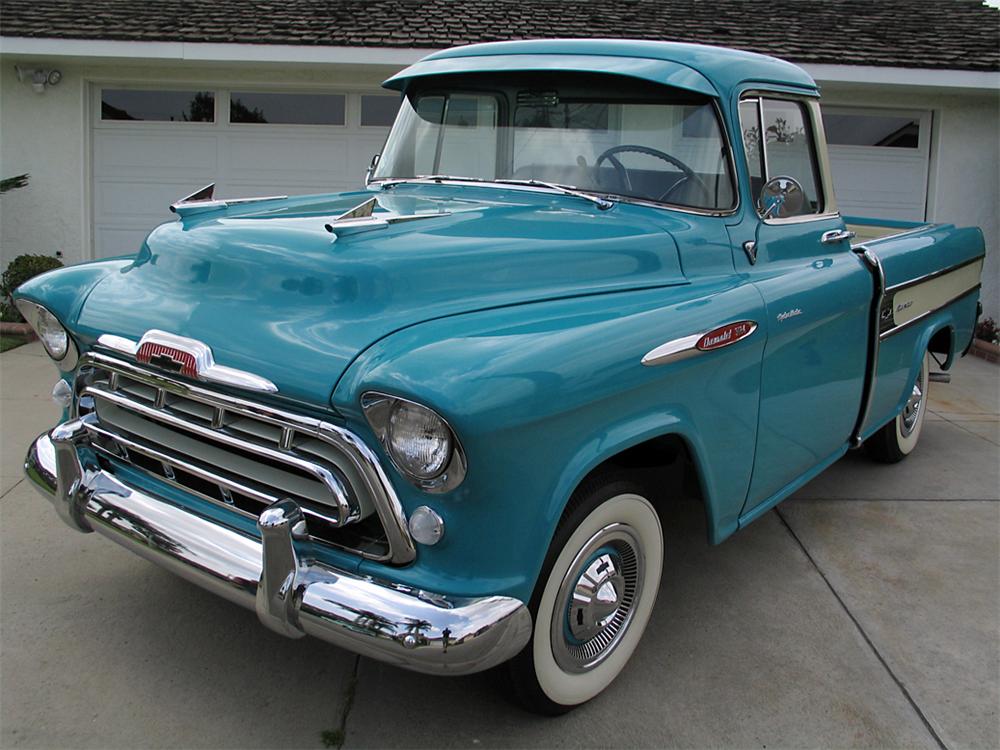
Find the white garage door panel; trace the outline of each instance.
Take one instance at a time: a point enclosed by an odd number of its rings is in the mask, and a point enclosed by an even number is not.
[[[353,181],[363,182],[364,176],[373,156],[382,151],[387,134],[383,132],[379,135],[369,135],[371,128],[366,128],[366,134],[353,139],[348,155],[346,169],[347,174]]]
[[[133,180],[102,180],[95,186],[94,197],[94,209],[95,219],[99,222],[125,221],[130,217],[147,222],[151,219],[165,221],[175,217],[167,207],[181,195],[188,194],[202,185],[172,180],[163,180],[155,183]]]
[[[158,222],[154,222],[144,228],[128,228],[117,226],[111,226],[95,224],[95,246],[101,249],[100,257],[107,257],[138,252],[145,238]]]
[[[332,169],[338,172],[343,171],[348,151],[348,141],[347,137],[319,138],[290,138],[277,133],[272,137],[249,137],[240,135],[227,139],[230,162],[229,174],[234,179],[252,179],[257,175],[265,173],[276,173],[293,177],[312,173],[325,175]]]
[[[118,176],[152,169],[183,174],[200,171],[211,175],[217,168],[217,158],[218,138],[213,135],[181,135],[159,128],[152,132],[144,133],[117,130],[113,129],[94,131],[94,175]]]
[[[92,224],[94,257],[103,257],[136,251],[153,226],[175,218],[168,210],[169,204],[209,183],[216,183],[216,197],[247,197],[284,194],[297,195],[361,189],[371,156],[382,149],[389,127],[360,127],[360,93],[347,93],[347,124],[327,126],[301,126],[258,124],[229,124],[224,91],[216,93],[218,123],[93,121],[92,129]],[[101,86],[94,85],[92,93],[95,118],[101,113]]]
[[[828,106],[823,108],[829,146],[831,168],[839,209],[845,215],[912,221],[923,221],[925,217],[932,121],[929,112]],[[879,128],[893,129],[899,123],[911,123],[895,133],[887,133]],[[898,133],[901,137],[895,146],[886,145]],[[839,121],[831,129],[834,119],[839,117]]]
[[[926,196],[927,162],[924,156],[875,155],[865,152],[884,151],[889,149],[869,149],[831,146],[830,150],[831,166],[841,212],[845,214],[918,221],[923,219]]]

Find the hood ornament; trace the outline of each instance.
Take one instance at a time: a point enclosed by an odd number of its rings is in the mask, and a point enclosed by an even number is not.
[[[365,201],[337,217],[330,222],[324,225],[327,231],[334,235],[334,242],[338,238],[343,236],[386,228],[392,224],[423,219],[435,218],[450,215],[450,211],[441,211],[433,213],[403,215],[386,212],[378,214],[374,213],[376,208],[381,208],[376,196]]]
[[[179,200],[170,205],[170,210],[182,218],[193,215],[207,212],[235,205],[259,202],[282,200],[287,199],[288,195],[280,195],[261,197],[254,197],[231,199],[214,199],[215,184],[212,183]]]
[[[249,372],[216,364],[210,346],[195,339],[180,336],[155,329],[146,332],[138,342],[124,337],[108,334],[101,335],[97,341],[99,345],[134,358],[138,362],[173,374],[177,374],[196,380],[243,389],[271,393],[277,392],[278,388],[270,380]]]

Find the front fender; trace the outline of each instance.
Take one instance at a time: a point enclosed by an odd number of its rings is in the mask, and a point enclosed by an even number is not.
[[[358,403],[364,391],[375,390],[410,398],[433,408],[451,424],[462,442],[470,465],[464,484],[440,496],[421,492],[393,471],[392,476],[407,512],[426,503],[445,518],[446,537],[434,547],[421,547],[417,564],[390,574],[405,584],[463,595],[494,593],[529,598],[559,517],[575,487],[595,466],[638,442],[669,433],[682,436],[699,466],[715,540],[734,531],[751,472],[764,330],[733,346],[657,368],[640,365],[643,355],[664,342],[741,319],[763,320],[759,294],[738,280],[731,278],[710,282],[529,304],[429,321],[393,334],[371,347],[348,369],[334,393],[333,405],[373,441]],[[377,563],[363,563],[370,574],[387,574]]]
[[[131,265],[134,259],[130,258],[105,259],[52,270],[30,279],[18,287],[13,294],[15,299],[28,299],[44,306],[51,312],[68,328],[72,330],[76,323],[84,303],[90,293],[103,278]]]

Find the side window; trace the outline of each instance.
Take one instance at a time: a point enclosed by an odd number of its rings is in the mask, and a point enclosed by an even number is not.
[[[759,194],[760,188],[767,180],[782,176],[794,178],[802,187],[806,201],[797,215],[821,213],[823,209],[823,197],[820,186],[818,167],[811,123],[804,104],[791,100],[762,98],[740,102],[741,127],[751,180],[751,188],[755,197]]]
[[[759,99],[741,101],[739,107],[741,126],[742,139],[746,156],[751,184],[751,195],[756,199],[765,181],[765,173],[763,159],[763,151],[760,132]]]

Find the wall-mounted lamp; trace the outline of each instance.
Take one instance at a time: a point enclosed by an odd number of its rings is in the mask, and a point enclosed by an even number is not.
[[[34,91],[39,94],[44,93],[46,86],[55,86],[62,80],[62,72],[56,69],[34,68],[25,68],[15,64],[15,68],[19,81],[30,83]]]

